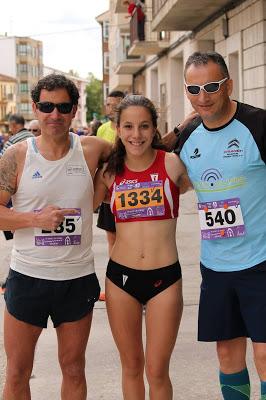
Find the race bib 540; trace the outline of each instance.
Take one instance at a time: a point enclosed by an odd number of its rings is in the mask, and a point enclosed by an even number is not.
[[[220,239],[244,236],[245,234],[245,227],[242,214],[239,198],[232,198],[223,200],[206,202],[202,203],[198,203],[198,207],[201,231],[201,235],[202,239],[207,240]]]

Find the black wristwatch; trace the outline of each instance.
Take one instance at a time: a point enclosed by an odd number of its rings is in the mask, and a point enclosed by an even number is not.
[[[177,137],[180,133],[180,131],[178,127],[181,125],[179,123],[178,125],[174,127],[173,131]]]

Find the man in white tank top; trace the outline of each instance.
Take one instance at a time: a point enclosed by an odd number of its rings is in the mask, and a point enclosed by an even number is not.
[[[4,400],[30,400],[29,380],[31,375],[35,348],[38,339],[50,316],[57,331],[59,360],[63,377],[61,395],[61,399],[86,400],[85,359],[85,352],[91,326],[93,306],[99,295],[100,288],[94,269],[94,263],[92,250],[93,178],[99,162],[109,156],[111,144],[96,137],[80,137],[68,131],[77,110],[79,94],[75,84],[63,76],[54,74],[43,77],[32,91],[32,106],[41,127],[41,135],[13,145],[5,153],[0,162],[0,229],[15,231],[10,269],[5,296],[6,303],[5,316],[5,347],[8,361],[4,391]],[[13,206],[12,210],[5,207],[12,197]]]

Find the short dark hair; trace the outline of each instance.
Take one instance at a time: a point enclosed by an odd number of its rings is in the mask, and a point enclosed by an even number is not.
[[[73,105],[78,105],[79,93],[75,83],[61,74],[49,74],[38,81],[36,85],[31,91],[31,96],[34,103],[39,103],[41,90],[44,89],[50,91],[57,89],[64,88],[67,92],[70,98]]]
[[[189,57],[186,62],[184,70],[184,78],[186,75],[186,73],[188,69],[192,64],[196,66],[205,65],[211,62],[215,63],[215,64],[219,65],[220,69],[224,76],[230,78],[229,72],[226,64],[224,59],[221,54],[220,54],[216,52],[211,51],[207,52],[195,52],[191,55]]]
[[[125,97],[125,93],[121,91],[115,90],[117,91],[112,91],[106,96],[108,97],[123,98]]]
[[[11,114],[8,119],[9,122],[15,122],[16,124],[23,125],[24,127],[25,123],[25,120],[23,116],[19,114]]]

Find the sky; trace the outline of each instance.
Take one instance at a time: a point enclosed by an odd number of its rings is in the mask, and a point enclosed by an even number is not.
[[[89,72],[93,73],[98,79],[102,78],[101,28],[95,17],[108,10],[110,0],[45,0],[41,1],[35,0],[14,0],[10,1],[5,0],[1,5],[0,24],[0,36],[7,32],[8,36],[28,36],[32,38],[43,42],[43,65],[58,69],[64,72],[75,71],[83,78],[87,78]]]

